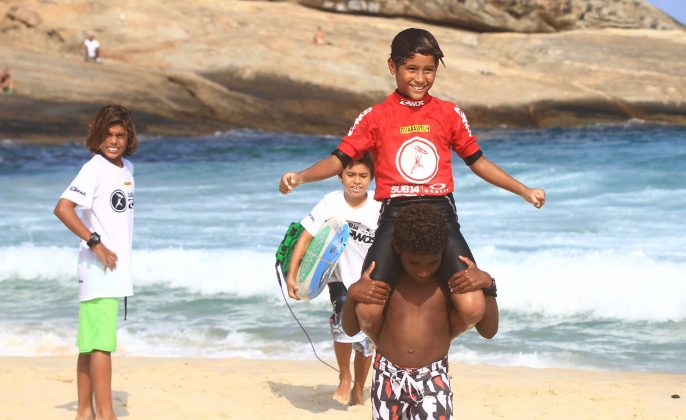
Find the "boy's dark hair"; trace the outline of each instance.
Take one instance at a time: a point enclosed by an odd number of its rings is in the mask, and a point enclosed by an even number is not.
[[[127,143],[123,156],[128,156],[136,152],[138,148],[138,142],[133,117],[125,107],[121,105],[107,105],[100,109],[91,122],[86,142],[87,149],[96,154],[107,136],[110,126],[117,124],[121,124],[127,132]]]
[[[448,232],[445,216],[431,204],[421,203],[411,204],[401,210],[394,222],[393,245],[396,252],[407,252],[422,255],[442,253],[446,249]]]
[[[370,179],[373,180],[374,178],[374,164],[373,160],[369,151],[365,151],[365,153],[359,158],[355,160],[350,160],[350,161],[343,170],[350,168],[357,164],[364,164],[369,169],[370,175]],[[343,171],[340,172],[339,176],[341,176]]]
[[[416,28],[408,28],[397,34],[393,40],[391,46],[391,53],[390,57],[398,68],[399,67],[416,54],[429,55],[433,56],[437,65],[439,60],[444,64],[442,59],[444,56],[435,37],[429,32],[425,30]]]

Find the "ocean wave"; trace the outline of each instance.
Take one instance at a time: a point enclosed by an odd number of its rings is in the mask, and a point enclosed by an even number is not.
[[[579,315],[632,321],[681,321],[686,319],[686,284],[683,280],[686,261],[667,261],[657,260],[638,251],[589,251],[562,249],[541,250],[533,252],[513,252],[487,246],[474,249],[474,254],[479,256],[479,264],[497,279],[499,308],[516,313],[566,317]],[[205,295],[226,293],[240,297],[266,297],[271,301],[281,298],[275,272],[273,254],[250,250],[220,249],[176,249],[134,250],[133,271],[135,285],[186,289],[190,292]],[[0,248],[0,281],[54,280],[72,288],[76,269],[76,250],[71,248],[24,245]],[[321,305],[329,304],[320,295]]]
[[[476,250],[481,266],[497,278],[499,296],[498,301],[500,308],[520,313],[567,317],[581,315],[596,318],[620,319],[627,321],[681,321],[686,319],[686,284],[683,280],[683,273],[686,268],[686,261],[659,261],[639,251],[617,252],[612,250],[596,251],[545,250],[529,253],[499,251],[494,246]]]

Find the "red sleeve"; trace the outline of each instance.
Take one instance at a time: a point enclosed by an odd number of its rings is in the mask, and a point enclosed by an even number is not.
[[[480,151],[480,147],[476,141],[476,137],[472,134],[470,126],[465,113],[456,105],[450,104],[453,108],[450,112],[450,123],[453,128],[451,142],[451,146],[458,156],[464,159],[469,157]]]
[[[370,114],[373,108],[369,107],[361,113],[358,116],[346,136],[345,135],[337,148],[355,160],[361,157],[365,151],[370,150],[373,143],[370,120],[372,118]]]

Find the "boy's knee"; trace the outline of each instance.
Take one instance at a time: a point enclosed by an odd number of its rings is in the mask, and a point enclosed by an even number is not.
[[[481,321],[485,314],[486,306],[485,299],[481,291],[472,292],[461,294],[452,294],[452,300],[454,305],[460,318],[468,325],[473,325]]]
[[[360,323],[372,323],[378,320],[382,317],[384,305],[377,304],[373,304],[357,303],[355,310],[357,316]]]
[[[370,337],[374,337],[382,321],[384,305],[376,304],[368,304],[358,303],[356,306],[356,315],[358,319],[358,323],[361,330]]]

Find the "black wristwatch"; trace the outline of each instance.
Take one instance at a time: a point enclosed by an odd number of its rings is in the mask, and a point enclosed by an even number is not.
[[[92,232],[90,237],[87,242],[88,247],[91,248],[101,242],[101,238],[99,234],[96,232]]]
[[[492,282],[491,287],[482,289],[485,295],[488,296],[497,297],[497,291],[496,282],[494,278],[491,278]]]

